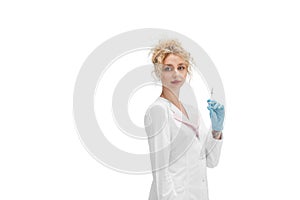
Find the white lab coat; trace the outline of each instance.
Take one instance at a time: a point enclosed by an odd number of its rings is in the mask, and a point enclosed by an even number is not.
[[[223,140],[217,140],[212,137],[211,131],[207,130],[202,119],[198,109],[190,105],[183,103],[189,118],[188,118],[173,104],[168,100],[162,97],[158,97],[156,101],[147,109],[144,119],[145,130],[148,136],[148,140],[152,170],[153,180],[150,191],[149,200],[208,200],[208,191],[207,184],[206,167],[214,167],[218,164]]]

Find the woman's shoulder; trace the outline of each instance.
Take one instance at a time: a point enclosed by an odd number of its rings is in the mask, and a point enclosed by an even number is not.
[[[182,104],[183,104],[185,108],[189,109],[189,111],[194,113],[198,113],[199,111],[198,105],[196,103],[195,105],[190,103],[182,102]]]
[[[167,103],[166,102],[161,99],[163,98],[158,97],[147,109],[145,115],[153,114],[158,113],[163,113],[167,114],[168,112],[168,108],[169,108]]]
[[[198,106],[196,102],[194,103],[183,101],[180,102],[186,107],[193,109],[198,109]]]

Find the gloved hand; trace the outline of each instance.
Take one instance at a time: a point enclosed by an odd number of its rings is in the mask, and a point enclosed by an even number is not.
[[[216,101],[214,100],[208,99],[210,100],[207,100],[208,105],[207,108],[210,112],[210,117],[212,125],[212,129],[216,131],[222,131],[223,129],[223,125],[225,113],[224,106]]]

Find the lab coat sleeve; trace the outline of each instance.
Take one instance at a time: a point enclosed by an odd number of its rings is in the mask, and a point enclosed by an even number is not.
[[[148,138],[148,140],[153,177],[156,189],[157,199],[160,200],[175,200],[177,195],[175,190],[173,181],[172,177],[169,172],[170,143],[170,134],[168,114],[168,110],[162,106],[156,105],[148,109],[145,115],[144,122],[145,128]]]
[[[206,166],[210,168],[216,167],[218,164],[220,158],[221,150],[223,142],[223,133],[220,134],[222,134],[221,139],[217,139],[213,138],[212,131],[211,129],[209,130],[206,128],[203,120],[201,116],[199,114],[200,133],[200,134],[204,134],[206,135],[204,145],[205,150]]]
[[[219,161],[220,157],[223,140],[223,133],[220,134],[222,134],[221,139],[214,139],[211,132],[212,132],[211,129],[209,132],[208,130],[205,148],[206,158],[206,163],[207,167],[211,168],[216,167]]]

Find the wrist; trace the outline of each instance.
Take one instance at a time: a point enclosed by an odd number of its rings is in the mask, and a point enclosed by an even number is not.
[[[221,137],[221,135],[222,131],[220,131],[212,130],[212,132],[213,138],[218,139],[222,138]]]

